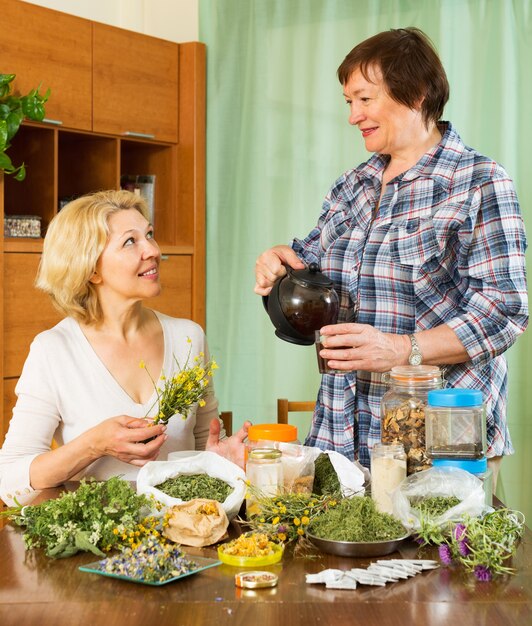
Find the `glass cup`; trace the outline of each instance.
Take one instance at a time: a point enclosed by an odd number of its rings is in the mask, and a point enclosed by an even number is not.
[[[320,331],[316,329],[315,334],[315,341],[316,351],[318,363],[319,372],[322,374],[330,373],[334,373],[337,371],[327,366],[327,360],[320,356],[320,352],[324,347],[321,341]]]

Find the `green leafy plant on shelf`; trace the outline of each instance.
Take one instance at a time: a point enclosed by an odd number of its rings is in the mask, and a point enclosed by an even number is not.
[[[21,96],[11,93],[12,83],[16,74],[0,74],[0,170],[13,176],[18,181],[24,180],[26,174],[25,163],[15,166],[6,152],[9,148],[11,139],[16,135],[22,122],[26,119],[37,121],[43,121],[45,114],[45,104],[50,94],[50,88],[43,95],[39,93],[39,88],[33,89],[26,95]]]

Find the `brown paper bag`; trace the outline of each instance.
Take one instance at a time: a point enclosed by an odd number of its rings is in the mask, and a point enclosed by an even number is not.
[[[228,518],[221,504],[214,500],[197,498],[172,507],[168,511],[169,515],[168,525],[164,530],[163,534],[172,541],[184,545],[198,547],[209,546],[221,540],[226,533],[229,523]]]

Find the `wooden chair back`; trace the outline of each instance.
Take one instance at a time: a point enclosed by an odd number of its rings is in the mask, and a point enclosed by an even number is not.
[[[224,412],[220,412],[219,416],[223,424],[226,433],[228,437],[232,435],[232,412],[230,411],[222,411]]]
[[[288,414],[291,412],[314,412],[315,406],[315,401],[290,401],[286,399],[277,399],[277,423],[288,424]]]

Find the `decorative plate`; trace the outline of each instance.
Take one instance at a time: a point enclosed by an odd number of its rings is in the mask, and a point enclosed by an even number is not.
[[[80,571],[88,573],[96,574],[107,577],[143,584],[154,586],[161,586],[175,581],[198,573],[209,568],[217,566],[221,564],[219,560],[210,558],[195,556],[189,556],[190,560],[196,563],[197,567],[186,573],[161,581],[147,581],[137,578],[106,572],[99,569],[99,565],[100,561],[93,562],[79,567]]]

